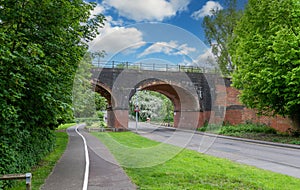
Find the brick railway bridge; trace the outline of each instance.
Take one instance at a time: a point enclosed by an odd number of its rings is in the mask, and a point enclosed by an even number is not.
[[[108,100],[107,118],[108,126],[118,128],[127,128],[129,119],[129,102],[131,98],[137,91],[148,90],[158,92],[164,95],[170,99],[174,106],[174,127],[181,128],[194,129],[201,126],[208,121],[216,123],[223,121],[226,109],[236,109],[241,107],[240,105],[234,106],[226,106],[226,87],[230,87],[230,80],[222,78],[215,74],[204,73],[202,69],[194,67],[164,65],[164,66],[152,64],[142,65],[141,64],[133,66],[127,63],[117,64],[114,63],[111,65],[92,69],[92,83],[95,91],[99,93]]]
[[[108,100],[107,120],[108,126],[119,129],[128,128],[129,114],[129,102],[132,96],[139,90],[148,90],[158,92],[164,95],[170,99],[174,106],[174,127],[179,128],[195,129],[201,127],[206,122],[217,124],[227,123],[234,124],[244,123],[248,121],[255,123],[261,123],[269,125],[280,131],[285,131],[292,126],[291,121],[288,119],[276,116],[276,117],[257,116],[254,110],[248,109],[239,102],[238,97],[239,91],[231,86],[231,82],[229,78],[224,78],[212,71],[204,70],[203,68],[173,65],[150,64],[134,63],[136,64],[110,62],[111,64],[100,65],[96,68],[92,68],[92,84],[95,90]]]

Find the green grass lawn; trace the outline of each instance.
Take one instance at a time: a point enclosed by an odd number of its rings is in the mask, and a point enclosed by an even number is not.
[[[63,132],[55,132],[56,138],[56,144],[54,150],[41,161],[37,166],[33,167],[31,172],[32,174],[32,190],[39,190],[40,188],[44,183],[49,174],[52,172],[53,168],[64,152],[68,143],[68,137],[67,133]],[[26,189],[25,180],[19,180],[13,188],[10,188],[10,190],[22,190]]]
[[[188,189],[262,189],[295,190],[300,189],[300,179],[295,178],[263,170],[253,167],[239,164],[225,159],[217,158],[199,153],[195,151],[188,150],[173,146],[156,142],[137,135],[130,132],[125,132],[121,133],[92,133],[97,137],[107,146],[132,180],[140,189],[152,189],[172,190],[177,189],[179,190]],[[150,167],[142,167],[143,165]]]

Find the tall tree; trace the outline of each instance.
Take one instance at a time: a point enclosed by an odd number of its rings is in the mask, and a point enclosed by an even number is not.
[[[233,85],[242,90],[240,98],[244,104],[251,108],[256,108],[262,114],[278,114],[291,117],[296,126],[300,127],[300,21],[300,5],[299,0],[249,0],[249,3],[241,20],[235,30],[234,34],[235,38],[231,46],[233,59],[236,69],[233,75]]]
[[[93,64],[95,65],[99,67],[100,67],[101,63],[102,65],[101,60],[101,58],[103,58],[107,55],[105,51],[106,50],[99,50],[101,51],[96,51],[92,53],[91,54],[93,59],[97,59],[94,61],[97,61]]]
[[[224,75],[229,75],[234,69],[229,51],[228,45],[232,39],[233,31],[236,25],[242,14],[242,10],[237,10],[236,0],[229,0],[225,9],[219,10],[211,10],[212,15],[205,16],[202,24],[204,28],[205,33],[208,44],[212,47],[212,52],[215,56],[218,64],[221,70]]]
[[[86,41],[90,40],[95,37],[97,33],[97,29],[103,25],[104,16],[100,15],[90,18],[90,12],[96,5],[88,3],[81,0],[0,0],[0,42],[1,46],[0,51],[0,128],[0,173],[10,173],[23,172],[31,165],[35,163],[53,146],[53,139],[51,136],[51,129],[54,129],[60,123],[72,118],[72,111],[71,107],[72,99],[72,84],[77,65],[87,50],[87,46]]]
[[[93,55],[89,52],[87,52],[83,59],[78,66],[75,78],[73,84],[73,104],[74,116],[77,118],[84,118],[91,117],[96,115],[96,111],[102,111],[106,110],[107,104],[107,100],[98,93],[94,92],[93,88],[90,81],[91,81],[92,74],[91,72]]]

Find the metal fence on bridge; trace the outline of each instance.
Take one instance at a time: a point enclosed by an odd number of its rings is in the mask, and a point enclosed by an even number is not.
[[[155,71],[174,72],[182,72],[201,73],[218,73],[217,69],[211,68],[200,67],[184,65],[168,64],[152,63],[132,62],[112,61],[95,61],[94,63],[93,61],[93,66],[97,68],[103,68],[122,69],[143,70]]]

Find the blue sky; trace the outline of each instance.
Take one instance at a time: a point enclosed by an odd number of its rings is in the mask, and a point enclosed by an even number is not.
[[[205,37],[202,26],[203,17],[210,14],[210,10],[215,9],[222,9],[226,8],[226,0],[211,1],[203,0],[104,0],[100,1],[94,1],[98,4],[92,14],[96,14],[101,13],[106,16],[105,27],[100,30],[100,34],[94,41],[90,43],[90,51],[106,50],[107,56],[103,59],[107,60],[137,62],[162,63],[164,64],[199,65],[203,66],[214,61],[214,59],[210,52],[210,47],[205,43]],[[243,8],[247,0],[238,0],[238,7]]]

